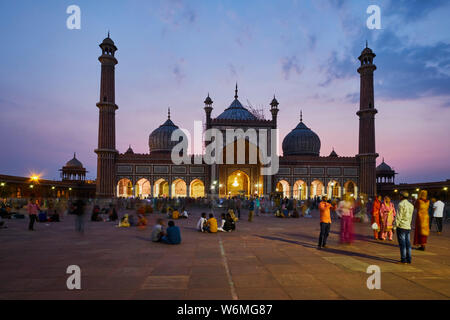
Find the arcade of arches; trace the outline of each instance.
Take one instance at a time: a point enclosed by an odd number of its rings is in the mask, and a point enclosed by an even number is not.
[[[153,186],[153,194],[152,191],[152,186],[149,180],[145,179],[146,178],[139,179],[134,187],[131,181],[126,178],[122,178],[117,185],[117,197],[129,198],[134,196],[142,199],[153,196],[158,197],[187,197],[188,193],[187,183],[182,179],[177,179],[173,181],[169,189],[169,182],[164,179],[158,179]],[[190,184],[189,193],[190,197],[196,198],[205,196],[205,187],[203,182],[198,179],[194,179]]]
[[[279,180],[276,186],[276,191],[282,194],[283,197],[292,197],[299,200],[305,200],[309,198],[320,197],[326,195],[330,198],[342,198],[343,195],[347,193],[351,195],[356,198],[358,195],[358,189],[355,182],[351,181],[352,180],[346,182],[343,188],[338,181],[334,180],[329,181],[325,188],[323,181],[317,180],[312,181],[309,187],[306,182],[302,180],[296,180],[292,188],[292,194],[290,184],[285,180]]]

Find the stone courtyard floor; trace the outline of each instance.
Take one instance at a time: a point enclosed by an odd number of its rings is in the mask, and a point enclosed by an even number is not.
[[[173,246],[149,242],[151,227],[144,230],[136,228],[115,228],[111,222],[86,222],[86,232],[83,236],[74,232],[73,216],[67,216],[62,223],[38,223],[34,232],[27,231],[28,220],[8,220],[9,229],[0,229],[0,299],[226,299],[450,299],[450,238],[449,225],[444,225],[444,233],[439,236],[432,230],[426,252],[413,250],[413,265],[398,265],[399,251],[396,240],[381,242],[372,239],[369,224],[355,224],[356,240],[353,245],[342,245],[338,242],[339,220],[333,223],[327,249],[317,251],[316,246],[319,230],[318,212],[313,212],[313,218],[281,219],[269,215],[256,217],[252,223],[246,221],[247,212],[243,212],[242,219],[237,225],[237,231],[230,233],[204,234],[196,231],[195,226],[201,211],[196,209],[188,220],[178,220],[183,240],[181,245]],[[68,290],[66,286],[67,277],[66,270],[69,265],[78,265],[81,269],[81,290]],[[369,276],[366,272],[368,265],[378,265],[381,269],[381,290],[368,290],[366,283]],[[163,214],[151,214],[148,222],[152,225]]]

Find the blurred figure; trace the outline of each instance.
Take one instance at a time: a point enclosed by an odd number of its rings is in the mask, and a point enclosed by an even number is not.
[[[400,196],[401,200],[398,205],[397,215],[394,227],[397,233],[397,237],[400,249],[401,257],[400,263],[407,264],[405,263],[411,264],[411,247],[410,236],[411,224],[414,208],[414,207],[408,200],[409,194],[406,192],[402,192]]]
[[[154,242],[160,242],[165,234],[164,227],[164,221],[163,219],[159,219],[158,218],[157,223],[153,228],[151,236],[151,241]]]
[[[75,230],[81,234],[84,234],[84,220],[85,208],[86,204],[84,200],[82,198],[78,198],[73,205],[72,210],[72,211],[75,216]]]
[[[249,205],[249,210],[248,221],[251,222],[252,222],[255,208],[255,203],[252,197],[251,199],[250,197],[249,202],[250,200]]]
[[[393,238],[393,232],[392,232],[394,220],[396,215],[395,207],[388,196],[385,196],[380,209],[380,218],[382,226],[382,235],[381,239],[385,241],[387,237],[389,241],[393,241],[392,236]]]
[[[229,212],[226,216],[225,223],[223,227],[223,230],[226,232],[230,232],[234,230],[235,230],[235,221],[232,216],[231,216]]]
[[[329,235],[330,230],[331,226],[331,222],[330,209],[334,207],[335,209],[335,205],[333,205],[327,202],[327,196],[324,196],[321,201],[319,205],[320,221],[320,233],[319,238],[318,249],[325,248],[326,248],[326,242]]]
[[[426,190],[421,190],[419,194],[419,199],[415,202],[415,207],[417,210],[414,238],[414,245],[419,245],[418,250],[425,251],[425,247],[427,242],[427,238],[429,235],[430,230],[429,229],[429,219],[428,210],[431,202],[427,199],[427,195],[428,195]]]
[[[34,231],[34,224],[37,220],[38,213],[40,209],[39,205],[38,205],[36,200],[32,197],[29,202],[27,208],[28,213],[30,221],[29,222],[28,230],[33,231]]]
[[[345,194],[343,200],[339,202],[337,210],[337,214],[341,219],[340,242],[350,244],[353,242],[353,204],[351,198],[349,194]]]
[[[205,232],[206,230],[206,224],[207,220],[206,217],[206,213],[202,213],[200,218],[197,223],[197,230],[201,232]]]
[[[430,225],[430,230],[431,228],[431,227],[433,219],[436,220],[437,229],[438,231],[438,235],[440,235],[442,231],[443,225],[443,216],[445,204],[440,200],[437,198],[436,198],[433,204],[433,216]]]
[[[382,196],[378,195],[375,200],[372,207],[372,225],[377,223],[377,229],[373,229],[374,235],[374,239],[377,240],[382,237],[381,236],[381,224],[380,213]]]
[[[118,225],[118,227],[130,227],[131,225],[129,219],[129,215],[127,214],[125,214],[123,218],[121,220]]]

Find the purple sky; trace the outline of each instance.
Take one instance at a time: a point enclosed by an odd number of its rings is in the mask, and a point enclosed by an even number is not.
[[[233,100],[235,82],[239,82],[239,98],[242,103],[264,108],[269,118],[269,103],[275,93],[280,104],[279,123],[281,139],[298,124],[300,108],[305,123],[321,137],[321,155],[328,155],[334,147],[339,155],[352,156],[357,153],[358,135],[359,79],[357,58],[367,40],[376,54],[375,91],[377,152],[397,171],[397,182],[411,182],[445,180],[450,178],[450,146],[448,141],[450,113],[450,2],[433,0],[425,1],[256,1],[100,1],[1,1],[0,6],[0,28],[2,35],[0,86],[0,134],[1,140],[0,173],[25,176],[32,172],[42,173],[46,178],[59,179],[58,169],[77,152],[77,157],[89,171],[89,178],[95,178],[98,111],[95,105],[99,94],[100,63],[96,60],[100,53],[98,45],[106,35],[108,28],[119,50],[116,55],[119,61],[116,71],[116,101],[119,106],[116,117],[117,150],[124,152],[130,143],[135,152],[148,153],[148,135],[167,118],[167,107],[171,107],[173,121],[182,128],[193,130],[194,120],[204,120],[203,101],[209,91],[214,102],[213,116],[219,115]],[[371,3],[381,6],[382,30],[369,30],[366,26],[367,8]],[[66,9],[71,3],[81,7],[81,30],[66,29]]]

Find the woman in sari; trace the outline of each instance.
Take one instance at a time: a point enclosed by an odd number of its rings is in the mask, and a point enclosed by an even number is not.
[[[375,200],[373,204],[372,211],[372,225],[376,223],[378,228],[373,230],[374,234],[374,239],[377,240],[382,238],[381,229],[381,221],[380,216],[381,202],[382,196],[378,195]]]
[[[339,202],[337,210],[337,214],[341,219],[340,242],[350,244],[353,242],[353,205],[352,200],[349,194],[345,194],[343,200]]]
[[[393,241],[392,236],[393,238],[393,232],[392,232],[394,220],[396,215],[395,207],[388,196],[385,196],[380,208],[380,222],[382,226],[382,233],[381,238],[382,240],[386,240],[387,236],[389,241]]]
[[[425,251],[425,246],[427,242],[427,238],[429,234],[429,216],[428,211],[430,203],[427,197],[427,190],[423,190],[419,192],[419,197],[415,204],[415,207],[417,211],[415,226],[414,241],[414,245],[419,245],[418,251],[419,250]]]

